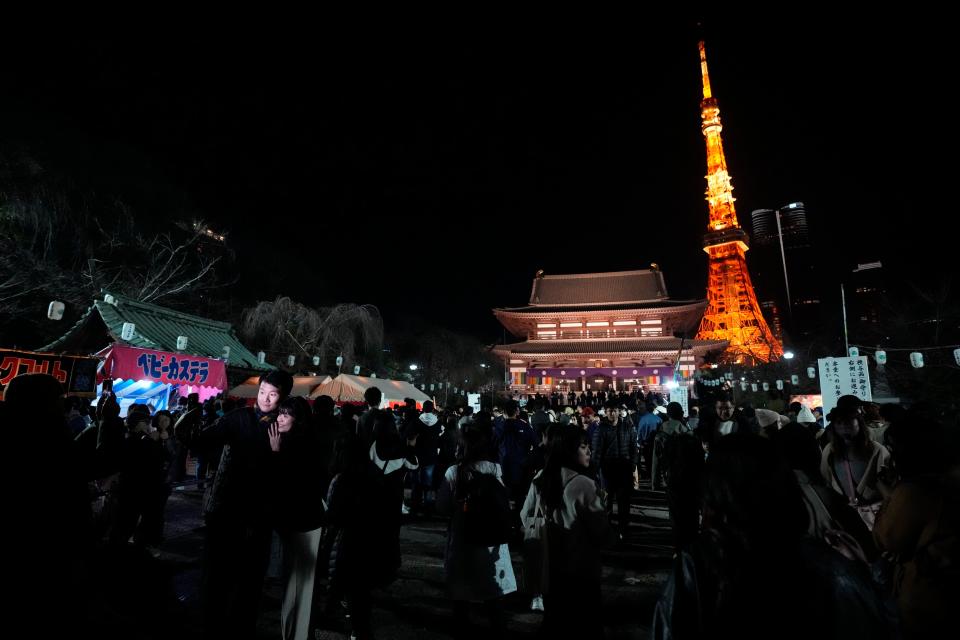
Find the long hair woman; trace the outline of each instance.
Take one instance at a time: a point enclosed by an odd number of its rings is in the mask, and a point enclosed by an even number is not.
[[[878,482],[890,462],[890,454],[884,446],[871,440],[863,418],[855,406],[838,401],[838,405],[831,413],[831,425],[830,442],[823,451],[820,469],[825,481],[835,490],[844,495],[852,505],[856,506],[868,527],[872,530],[875,516],[883,499]]]
[[[303,397],[289,397],[280,402],[277,421],[269,427],[268,433],[272,452],[272,478],[275,488],[275,527],[281,539],[283,550],[283,581],[285,586],[281,611],[282,637],[286,640],[304,640],[309,637],[311,612],[317,561],[324,517],[322,476],[320,467],[316,464],[318,448],[310,429],[310,406]]]
[[[584,430],[574,425],[556,425],[552,431],[544,469],[533,481],[522,513],[526,516],[538,499],[545,520],[546,538],[542,587],[544,594],[544,629],[547,635],[560,634],[596,638],[603,636],[602,616],[595,614],[601,610],[601,549],[611,545],[617,540],[616,532],[610,527],[590,469],[591,451]]]

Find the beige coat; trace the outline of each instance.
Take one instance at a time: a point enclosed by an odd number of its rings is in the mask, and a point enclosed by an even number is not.
[[[602,566],[600,550],[617,542],[617,534],[609,524],[602,501],[597,492],[594,479],[563,467],[561,471],[564,487],[562,507],[545,515],[552,525],[548,538],[558,532],[562,532],[560,536],[550,538],[550,574],[599,582]],[[539,501],[536,495],[536,486],[532,485],[521,514],[525,526],[529,526],[530,519],[535,511],[534,505]]]
[[[877,486],[878,478],[881,469],[889,465],[890,457],[889,451],[882,445],[871,441],[869,445],[871,449],[871,455],[864,474],[856,488],[859,504],[869,504],[878,503],[882,500],[882,496]],[[834,457],[833,442],[824,449],[821,460],[821,474],[827,484],[842,495],[846,495],[844,488],[845,478],[838,478],[834,472]],[[839,483],[842,479],[844,484]]]

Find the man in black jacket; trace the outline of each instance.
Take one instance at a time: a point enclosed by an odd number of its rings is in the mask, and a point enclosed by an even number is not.
[[[217,473],[204,498],[204,514],[207,524],[201,589],[203,599],[206,635],[210,638],[247,638],[255,635],[259,601],[270,551],[271,538],[269,465],[271,452],[268,434],[269,426],[275,422],[280,401],[289,395],[294,382],[289,373],[273,371],[261,377],[256,406],[236,409],[199,433],[192,444],[198,452],[209,451],[218,445],[224,447]]]

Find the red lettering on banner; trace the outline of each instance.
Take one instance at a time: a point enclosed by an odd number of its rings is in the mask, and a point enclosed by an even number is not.
[[[28,374],[35,373],[37,368],[38,364],[35,360],[31,359],[21,358],[20,363],[21,365],[26,367],[26,371],[23,373]]]
[[[34,373],[40,373],[47,374],[49,370],[49,361],[44,361],[37,363]]]
[[[16,357],[11,357],[7,356],[3,360],[0,364],[0,371],[8,371],[0,380],[0,386],[6,386],[18,373],[20,359]]]
[[[54,365],[52,375],[60,382],[66,385],[67,379],[67,373],[62,370],[60,366],[62,361],[54,361]]]

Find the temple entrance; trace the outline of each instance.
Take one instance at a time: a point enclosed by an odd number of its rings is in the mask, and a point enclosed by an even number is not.
[[[594,392],[601,391],[609,391],[613,390],[612,377],[603,375],[588,375],[586,378],[586,389]]]

